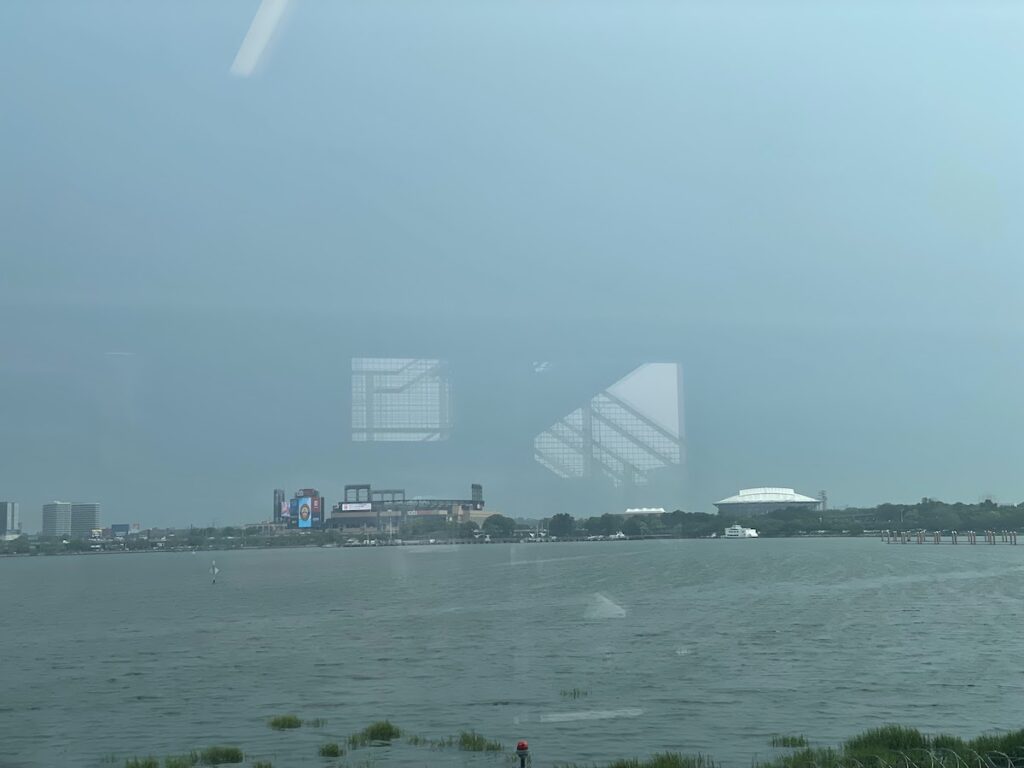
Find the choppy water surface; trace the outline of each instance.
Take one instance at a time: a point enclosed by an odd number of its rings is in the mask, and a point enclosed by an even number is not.
[[[1020,626],[1024,547],[891,545],[869,540],[674,541],[363,549],[214,552],[222,574],[210,584],[210,555],[150,554],[0,560],[0,601],[4,615],[0,644],[0,766],[97,766],[106,755],[171,754],[214,743],[233,743],[279,767],[325,765],[316,748],[386,716],[410,733],[439,738],[470,728],[502,741],[529,738],[536,766],[569,761],[584,763],[669,749],[711,753],[733,767],[773,754],[767,740],[772,733],[804,733],[816,742],[836,742],[869,726],[891,721],[967,735],[1020,725],[1024,714],[1023,640]],[[395,765],[507,765],[500,758],[398,745],[359,752],[345,761]],[[284,712],[328,721],[324,728],[278,733],[266,728],[266,718]]]

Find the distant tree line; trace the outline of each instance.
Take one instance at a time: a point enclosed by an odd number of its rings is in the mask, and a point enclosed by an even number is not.
[[[22,536],[9,542],[0,542],[0,554],[63,554],[95,551],[202,550],[218,550],[247,548],[340,545],[353,538],[361,539],[363,533],[336,529],[299,531],[291,530],[284,533],[267,533],[257,526],[245,528],[228,526],[222,528],[208,527],[149,532],[145,535],[132,535],[123,539],[101,541],[81,540],[65,540],[59,537],[34,537]],[[517,525],[514,519],[498,514],[485,518],[482,527],[473,521],[449,523],[443,515],[407,519],[394,536],[407,539],[470,540],[486,534],[495,539],[512,538]],[[382,533],[370,528],[366,533],[372,538],[380,538]]]
[[[914,504],[895,504],[889,503],[870,508],[850,508],[828,512],[827,516],[841,522],[858,523],[868,529],[883,529],[913,531],[921,529],[947,531],[1020,530],[1024,529],[1024,503],[1013,505],[1001,505],[990,499],[973,504],[949,503],[926,497]]]
[[[1024,505],[1000,505],[989,499],[976,504],[947,503],[927,497],[915,504],[884,504],[870,508],[851,508],[822,511],[792,508],[778,510],[757,517],[731,518],[715,514],[689,513],[677,509],[672,513],[628,516],[611,514],[577,519],[565,513],[556,514],[548,520],[548,534],[560,538],[582,538],[590,536],[608,536],[620,531],[630,537],[661,536],[684,538],[698,538],[721,534],[725,527],[736,523],[757,529],[761,536],[772,537],[794,536],[821,533],[833,535],[861,535],[866,530],[892,530],[911,531],[922,530],[957,531],[1009,530],[1024,531]]]
[[[610,536],[619,532],[632,537],[648,536],[694,538],[705,537],[722,530],[722,518],[716,515],[701,513],[688,513],[680,510],[665,514],[633,515],[627,516],[607,513],[603,515],[577,519],[565,513],[556,514],[547,521],[548,535],[562,539],[598,536]]]
[[[916,504],[887,503],[874,507],[818,511],[795,508],[783,509],[752,518],[735,518],[676,510],[667,514],[629,515],[606,514],[578,519],[562,512],[543,522],[549,535],[561,539],[614,535],[620,531],[630,537],[702,538],[722,534],[724,527],[737,523],[757,529],[762,537],[781,537],[819,534],[834,535],[861,535],[867,530],[924,531],[960,531],[1009,530],[1024,532],[1024,504],[1001,505],[989,499],[976,504],[948,503],[926,497]],[[262,533],[259,528],[213,527],[168,531],[163,541],[140,536],[99,544],[102,549],[140,551],[155,549],[227,549],[249,547],[277,547],[340,544],[359,534],[337,530],[317,530],[276,535]],[[517,527],[514,519],[496,513],[484,520],[482,527],[473,522],[453,523],[439,516],[406,521],[400,534],[403,538],[470,539],[485,534],[495,540],[512,538]],[[94,550],[94,542],[51,538],[23,536],[0,544],[0,554],[58,554]]]

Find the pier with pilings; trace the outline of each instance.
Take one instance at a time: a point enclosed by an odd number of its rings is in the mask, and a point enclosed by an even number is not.
[[[991,545],[1002,544],[1017,545],[1018,532],[1005,530],[1001,531],[987,530],[980,533],[973,531],[959,532],[955,530],[948,532],[919,530],[915,531],[905,531],[883,530],[881,534],[881,539],[884,543],[895,544],[951,544],[955,545],[959,543],[974,545],[979,543]]]

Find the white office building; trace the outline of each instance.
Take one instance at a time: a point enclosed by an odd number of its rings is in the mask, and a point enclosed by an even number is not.
[[[71,535],[72,504],[68,502],[55,501],[42,506],[42,536],[47,537],[60,537],[65,538]]]
[[[100,529],[100,506],[96,503],[73,503],[71,507],[71,522],[70,535],[76,539],[89,539],[94,529]]]
[[[0,540],[4,541],[16,539],[21,533],[21,527],[19,515],[19,507],[18,502],[0,501]]]

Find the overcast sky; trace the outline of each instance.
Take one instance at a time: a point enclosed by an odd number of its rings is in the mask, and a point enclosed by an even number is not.
[[[351,355],[444,356],[495,368],[502,359],[592,360],[599,387],[629,373],[601,360],[678,360],[684,374],[688,491],[657,505],[710,511],[712,502],[749,485],[787,485],[850,505],[920,499],[1024,501],[1024,302],[1024,132],[1022,6],[1015,2],[646,2],[642,0],[294,1],[258,69],[248,78],[228,72],[258,2],[51,2],[8,0],[0,10],[0,331],[0,498],[20,501],[26,529],[39,527],[39,505],[54,498],[100,501],[105,523],[140,519],[144,525],[250,521],[265,516],[273,487],[321,486],[333,502],[354,469],[393,485],[384,454],[353,455],[343,400]],[[445,454],[445,482],[424,491],[453,494],[483,473],[499,510],[526,515],[499,448],[477,445]],[[512,424],[531,402],[497,410]]]

